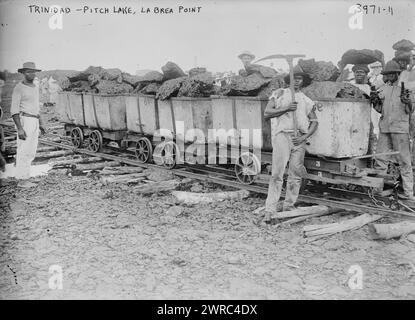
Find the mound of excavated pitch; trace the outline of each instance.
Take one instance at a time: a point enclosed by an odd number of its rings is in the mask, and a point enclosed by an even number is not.
[[[98,93],[107,94],[123,94],[130,93],[133,91],[133,87],[130,85],[126,83],[117,83],[113,81],[107,80],[100,80],[95,86],[96,90],[97,89]]]
[[[363,49],[361,50],[350,49],[344,53],[341,59],[341,61],[344,65],[349,64],[370,64],[376,61],[380,61],[383,65],[384,63],[384,56],[382,52],[378,50]]]
[[[338,82],[326,81],[320,82],[316,81],[307,86],[301,91],[312,100],[326,99],[345,98],[350,98],[363,99],[367,97],[363,91],[353,85],[349,83]]]
[[[151,83],[147,85],[140,90],[139,91],[135,91],[133,92],[138,92],[144,94],[152,95],[156,95],[158,91],[161,86],[161,84],[157,83]]]
[[[183,82],[178,92],[177,96],[194,97],[208,97],[215,93],[214,80],[213,76],[208,73],[203,73],[195,76],[186,78]]]
[[[163,80],[164,81],[179,78],[185,76],[187,76],[186,75],[182,69],[176,64],[173,62],[170,61],[165,64],[167,65],[162,66],[161,69],[164,75]]]
[[[246,77],[240,76],[236,76],[232,78],[230,83],[222,87],[221,94],[228,96],[257,96],[260,91],[268,84],[271,82],[271,79],[267,79],[258,74],[257,72]]]
[[[335,81],[339,75],[339,71],[337,67],[331,62],[319,61],[315,61],[315,59],[306,59],[308,60],[299,59],[298,64],[306,74],[307,72],[313,81]]]
[[[173,79],[165,81],[160,87],[158,91],[157,92],[156,97],[161,99],[162,100],[168,99],[168,98],[172,97],[176,97],[179,91],[182,84],[187,78],[188,77],[181,77],[179,78]]]

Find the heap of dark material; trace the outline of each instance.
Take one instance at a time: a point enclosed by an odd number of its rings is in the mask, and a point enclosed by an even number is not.
[[[186,79],[188,77],[179,77],[181,78],[177,78],[165,81],[160,87],[158,91],[157,90],[156,98],[160,98],[162,100],[168,99],[168,98],[177,96],[178,93],[182,84]]]
[[[355,86],[349,83],[340,82],[324,81],[320,82],[318,81],[314,81],[308,86],[301,91],[312,100],[327,99],[344,98],[348,98],[363,99],[368,98],[365,93]]]
[[[170,61],[165,64],[167,65],[162,66],[161,69],[164,75],[163,80],[164,81],[165,81],[182,77],[187,75],[184,72],[178,65],[173,62]]]
[[[231,79],[230,83],[222,87],[221,94],[228,96],[257,96],[260,91],[268,84],[271,82],[271,79],[267,79],[257,73],[254,73],[246,77],[240,76],[236,76]]]
[[[138,92],[143,94],[152,95],[156,95],[158,91],[161,86],[161,84],[157,83],[151,83],[147,85],[140,90],[139,91],[135,91],[133,92]]]
[[[351,64],[363,64],[367,65],[372,63],[376,61],[378,61],[384,64],[384,56],[382,52],[378,50],[363,49],[361,50],[350,49],[344,53],[341,59],[341,61],[344,65]]]
[[[250,64],[244,67],[246,68],[244,69],[239,70],[239,75],[245,77],[253,74],[256,73],[260,75],[265,78],[273,78],[277,76],[278,74],[276,70],[270,67],[260,65],[256,64]]]
[[[182,96],[187,97],[208,97],[215,93],[214,79],[211,74],[205,72],[197,75],[186,78],[182,84],[177,95],[178,97]]]
[[[129,93],[133,91],[133,87],[132,86],[128,84],[123,82],[119,83],[113,81],[107,80],[100,80],[95,86],[96,89],[98,93],[107,94],[122,94]]]
[[[319,61],[315,61],[315,59],[306,59],[308,60],[299,59],[298,64],[305,73],[309,74],[310,78],[315,81],[335,81],[339,75],[339,71],[337,67],[331,62]]]
[[[401,40],[395,43],[392,47],[394,50],[398,50],[409,51],[415,49],[415,45],[412,41],[404,39]]]

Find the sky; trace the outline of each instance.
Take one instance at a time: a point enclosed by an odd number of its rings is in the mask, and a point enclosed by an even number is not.
[[[139,69],[157,70],[168,61],[174,61],[185,70],[198,66],[205,67],[210,71],[238,71],[242,66],[237,54],[247,49],[259,58],[272,54],[303,54],[310,58],[337,63],[347,49],[378,49],[384,53],[387,61],[393,57],[392,44],[404,38],[415,42],[415,1],[372,1],[366,4],[376,4],[375,14],[372,7],[362,15],[362,29],[352,29],[348,23],[354,14],[349,12],[349,8],[359,2],[346,0],[328,1],[296,1],[244,0],[240,1],[186,0],[168,0],[160,1],[136,0],[114,1],[73,0],[69,1],[53,0],[28,1],[24,0],[0,0],[0,70],[16,71],[25,61],[34,61],[39,68],[44,70],[59,69],[83,70],[91,65],[109,68],[119,68],[124,71],[134,73]],[[52,29],[49,24],[53,14],[31,12],[29,6],[35,4],[42,7],[57,5],[70,8],[71,13],[61,15],[62,29]],[[119,7],[131,7],[136,14],[93,13],[78,11],[86,6],[90,8],[108,8],[111,13],[114,6]],[[201,7],[199,13],[178,13],[178,7]],[[273,67],[287,69],[287,63],[281,60],[274,60]],[[173,13],[154,13],[154,7],[171,8]],[[151,13],[141,13],[142,9],[150,8]],[[389,7],[394,11],[392,16]],[[271,61],[263,64],[270,65]]]

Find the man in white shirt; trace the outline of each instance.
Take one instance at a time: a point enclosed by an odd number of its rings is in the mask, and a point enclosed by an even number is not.
[[[34,62],[27,62],[17,71],[25,76],[24,80],[16,85],[12,94],[12,102],[10,112],[17,128],[16,172],[15,178],[24,180],[30,178],[30,171],[31,163],[35,157],[38,142],[39,130],[43,133],[45,131],[42,125],[40,117],[39,94],[39,89],[34,83],[36,73],[40,71],[35,66]]]
[[[384,85],[383,79],[383,75],[381,73],[382,69],[382,65],[381,62],[377,61],[369,65],[370,70],[371,70],[368,75],[370,85],[375,87],[375,89],[378,89]]]
[[[280,210],[278,203],[282,190],[284,171],[289,161],[289,166],[286,192],[282,210],[286,211],[294,209],[294,205],[298,197],[301,185],[302,177],[306,172],[304,165],[305,146],[307,138],[313,134],[317,128],[318,124],[315,112],[315,105],[313,101],[303,94],[300,90],[305,82],[310,80],[307,74],[298,69],[294,69],[295,102],[292,101],[290,89],[279,89],[273,92],[265,109],[264,117],[271,120],[272,148],[273,146],[272,161],[272,173],[269,184],[268,194],[265,206],[265,215],[264,222],[269,222],[271,213]],[[293,119],[294,115],[297,119],[297,137],[294,136],[294,124]],[[290,80],[286,78],[286,83]]]

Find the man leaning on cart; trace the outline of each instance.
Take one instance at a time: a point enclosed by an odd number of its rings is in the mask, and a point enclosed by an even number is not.
[[[30,178],[30,172],[31,162],[34,160],[37,148],[39,131],[44,132],[39,113],[40,109],[39,104],[39,88],[35,85],[34,80],[37,72],[42,71],[37,69],[33,62],[27,62],[23,64],[23,68],[17,70],[24,75],[23,81],[17,84],[13,90],[11,107],[10,111],[17,129],[17,141],[15,178],[23,180]],[[19,185],[24,187],[24,183]]]
[[[304,161],[306,140],[316,131],[318,124],[315,112],[315,103],[299,90],[311,82],[310,77],[297,66],[294,70],[294,80],[295,102],[292,101],[290,89],[279,89],[273,92],[266,107],[264,114],[265,118],[271,119],[272,145],[273,149],[272,156],[272,172],[265,207],[265,215],[264,222],[269,222],[271,213],[282,210],[286,211],[295,209],[294,205],[298,197],[301,185],[302,177],[306,172],[304,165]],[[289,161],[288,177],[285,197],[282,208],[279,202],[282,189],[284,172]],[[294,136],[294,123],[293,116],[297,117],[298,133],[297,137]],[[286,76],[285,82],[289,83],[289,76]]]

